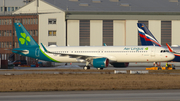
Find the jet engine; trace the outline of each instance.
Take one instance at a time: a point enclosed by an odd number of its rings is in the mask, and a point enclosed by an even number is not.
[[[92,63],[92,65],[96,68],[103,68],[108,67],[109,63],[109,59],[105,58],[95,58],[97,59],[93,59],[91,63]]]

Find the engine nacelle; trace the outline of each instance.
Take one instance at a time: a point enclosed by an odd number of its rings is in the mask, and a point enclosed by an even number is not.
[[[109,63],[109,59],[105,58],[96,58],[98,59],[93,59],[92,64],[95,68],[103,68],[108,67]]]
[[[128,61],[127,63],[116,62],[110,63],[110,64],[114,66],[112,67],[119,68],[124,67],[128,67],[129,65]]]

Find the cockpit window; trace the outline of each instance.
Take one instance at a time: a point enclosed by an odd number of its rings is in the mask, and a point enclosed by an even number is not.
[[[169,52],[169,50],[161,50],[160,52],[162,53],[167,52]]]

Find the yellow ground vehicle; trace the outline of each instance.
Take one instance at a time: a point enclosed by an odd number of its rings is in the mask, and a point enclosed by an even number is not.
[[[171,70],[175,69],[175,65],[173,64],[168,64],[168,67],[162,67],[164,66],[159,67],[161,66],[157,67],[154,67],[146,68],[146,70]]]

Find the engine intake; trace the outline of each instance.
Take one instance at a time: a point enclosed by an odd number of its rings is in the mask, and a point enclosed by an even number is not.
[[[109,59],[105,58],[96,58],[98,59],[93,59],[92,64],[95,68],[104,68],[109,66]]]

